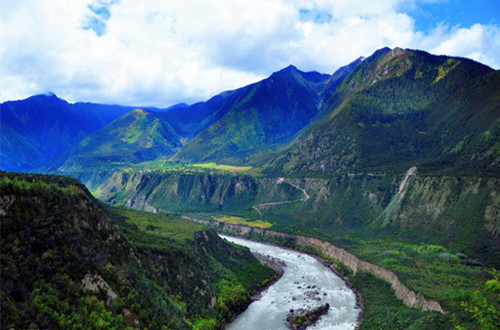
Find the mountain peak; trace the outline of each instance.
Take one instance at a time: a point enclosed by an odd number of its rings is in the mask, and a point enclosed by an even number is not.
[[[48,91],[44,93],[37,94],[29,98],[45,98],[50,99],[48,98],[60,99],[56,94],[50,91]]]
[[[289,65],[285,68],[280,71],[300,71],[293,65],[291,64]]]
[[[321,83],[326,81],[330,75],[322,74],[316,71],[304,72],[300,70],[295,66],[290,64],[290,65],[283,69],[279,71],[273,73],[270,78],[282,77],[280,78],[287,77],[296,77],[293,79],[297,79],[301,80],[304,79],[307,81],[314,83]]]
[[[295,67],[295,66],[290,64],[290,65],[278,71],[273,73],[271,76],[282,75],[286,75],[295,73],[299,73],[302,72]]]
[[[138,108],[136,109],[135,109],[131,112],[138,115],[145,115],[149,114],[149,112],[143,109]]]

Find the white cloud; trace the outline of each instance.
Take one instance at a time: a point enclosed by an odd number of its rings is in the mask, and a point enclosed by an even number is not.
[[[385,46],[423,49],[435,53],[470,57],[496,68],[500,66],[499,26],[478,24],[468,27],[448,27],[442,24],[429,33],[415,31],[414,19],[400,10],[406,5],[417,6],[420,0],[391,0],[382,2],[369,0],[294,1],[286,0],[221,1],[216,0],[150,1],[122,0],[118,1],[86,0],[27,0],[4,3],[0,16],[0,101],[22,98],[49,90],[70,101],[90,101],[112,103],[165,106],[182,101],[191,102],[204,99],[224,90],[237,88],[265,77],[291,63],[303,70],[314,70],[329,73],[362,55],[367,56],[377,49]]]
[[[485,25],[475,24],[469,28],[460,28],[456,27],[448,31],[439,31],[439,40],[435,42],[436,45],[428,50],[433,53],[460,56],[470,58],[489,65],[497,69],[500,67],[500,27],[491,25]]]

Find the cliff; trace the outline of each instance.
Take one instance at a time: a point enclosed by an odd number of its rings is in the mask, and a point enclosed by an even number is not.
[[[354,230],[369,231],[372,236],[381,235],[416,244],[425,243],[442,245],[457,253],[463,253],[496,266],[500,259],[500,198],[498,194],[500,180],[495,178],[441,176],[426,176],[419,173],[417,168],[413,167],[402,173],[349,173],[328,178],[293,178],[171,173],[130,173],[122,172],[98,173],[80,178],[98,197],[110,203],[153,212],[181,213],[208,212],[218,212],[242,214],[249,218],[264,218],[272,222],[275,229],[280,231],[305,230],[314,235],[325,235]]]

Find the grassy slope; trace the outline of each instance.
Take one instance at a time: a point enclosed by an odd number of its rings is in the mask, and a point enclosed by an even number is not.
[[[84,171],[97,168],[111,168],[125,164],[132,164],[155,159],[160,156],[174,154],[181,145],[180,138],[170,125],[155,113],[137,109],[115,120],[105,127],[83,139],[77,147],[73,149],[67,158],[62,163],[57,165],[59,171]]]

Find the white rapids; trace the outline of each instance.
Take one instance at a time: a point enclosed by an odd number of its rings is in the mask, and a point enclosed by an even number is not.
[[[250,304],[248,308],[233,321],[227,328],[233,330],[246,330],[287,329],[285,322],[290,309],[308,308],[312,309],[328,303],[330,308],[327,314],[322,316],[316,324],[307,328],[314,329],[353,329],[358,325],[357,320],[360,310],[356,305],[356,297],[353,291],[346,286],[345,282],[329,269],[320,263],[317,259],[306,254],[270,245],[232,237],[221,235],[219,236],[237,244],[249,247],[251,251],[267,256],[282,260],[286,263],[283,276],[274,284],[263,292],[260,299]]]

